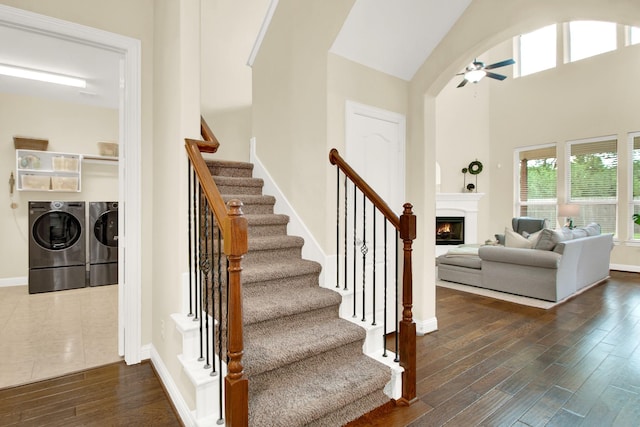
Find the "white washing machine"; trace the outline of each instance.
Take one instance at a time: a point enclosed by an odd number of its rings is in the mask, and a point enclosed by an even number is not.
[[[118,202],[90,202],[89,207],[89,286],[98,286],[114,284],[118,284]]]

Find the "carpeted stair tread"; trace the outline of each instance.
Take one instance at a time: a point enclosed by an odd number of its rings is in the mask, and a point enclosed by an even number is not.
[[[251,397],[249,408],[249,425],[256,427],[268,426],[279,427],[288,427],[303,426],[326,418],[329,413],[339,412],[344,408],[352,404],[356,404],[371,393],[379,393],[390,379],[390,372],[385,366],[361,353],[355,354],[352,346],[345,346],[335,350],[322,353],[305,360],[280,369],[250,378],[249,393]],[[356,417],[373,409],[376,402],[367,402],[368,407],[354,409],[352,417]],[[381,404],[389,400],[379,395]],[[319,421],[318,425],[331,425]]]
[[[311,317],[288,323],[281,322],[279,327],[272,326],[263,328],[246,327],[245,332],[245,345],[243,363],[247,375],[252,376],[286,366],[321,353],[354,343],[360,343],[356,346],[360,349],[366,333],[364,329],[346,320],[337,317],[326,319],[321,322],[314,321]]]
[[[295,276],[299,276],[311,274],[319,274],[321,271],[321,265],[314,261],[302,259],[298,259],[294,261],[283,260],[281,263],[273,263],[269,265],[261,265],[259,264],[243,266],[242,277],[243,286],[251,286],[251,284],[263,281],[270,281],[283,279]]]
[[[297,236],[286,235],[282,236],[261,236],[250,238],[248,241],[248,252],[270,250],[281,248],[301,248],[304,244],[304,239]]]
[[[317,286],[315,287],[303,287],[296,289],[293,295],[289,289],[270,288],[244,296],[243,324],[249,325],[277,318],[291,316],[297,314],[334,306],[337,307],[341,302],[341,297],[337,292]]]
[[[214,181],[221,194],[233,194],[256,195],[262,195],[262,188],[264,183],[262,179],[247,177],[238,177],[214,176]]]
[[[206,163],[213,176],[228,176],[247,177],[251,177],[253,173],[253,164],[244,162],[229,161],[221,160],[206,160]]]
[[[288,224],[290,219],[288,215],[278,214],[247,214],[249,215],[244,215],[247,220],[249,227],[254,226],[267,225],[284,224]]]

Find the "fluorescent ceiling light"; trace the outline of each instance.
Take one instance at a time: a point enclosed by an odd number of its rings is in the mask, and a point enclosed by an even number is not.
[[[3,75],[34,80],[81,88],[86,88],[86,80],[74,77],[37,70],[20,67],[4,64],[0,64],[0,74]]]

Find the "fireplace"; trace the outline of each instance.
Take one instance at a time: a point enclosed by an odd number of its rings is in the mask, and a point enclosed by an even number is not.
[[[436,245],[454,245],[463,244],[465,241],[464,225],[465,219],[463,216],[438,216],[436,219],[435,234]]]

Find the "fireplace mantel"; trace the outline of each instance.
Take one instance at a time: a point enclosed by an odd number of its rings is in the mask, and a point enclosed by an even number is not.
[[[436,193],[436,216],[463,216],[465,219],[465,243],[470,244],[478,243],[478,210],[479,200],[483,197],[485,193]],[[438,245],[436,248],[436,257],[448,251],[449,246],[445,245]]]

